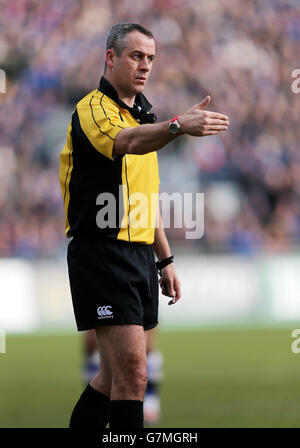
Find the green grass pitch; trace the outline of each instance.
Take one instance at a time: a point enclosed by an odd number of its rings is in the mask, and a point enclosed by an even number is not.
[[[300,427],[300,354],[293,354],[291,350],[291,330],[270,330],[209,330],[182,332],[160,332],[159,337],[159,345],[165,357],[164,366],[165,373],[162,388],[162,419],[158,426],[163,427]],[[75,334],[55,335],[7,336],[7,354],[0,354],[0,427],[67,427],[70,413],[82,389],[79,368],[81,360],[81,340],[79,335]]]

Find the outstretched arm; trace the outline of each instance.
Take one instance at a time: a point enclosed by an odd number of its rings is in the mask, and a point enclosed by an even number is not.
[[[169,121],[165,121],[157,124],[145,124],[131,128],[126,128],[119,132],[115,139],[113,155],[124,154],[144,154],[158,150],[162,148],[179,135],[172,135],[169,130]],[[218,134],[222,131],[227,129],[229,121],[227,116],[214,112],[202,110],[210,103],[210,97],[208,96],[203,100],[195,105],[183,114],[179,116],[178,121],[181,127],[181,132],[185,133],[192,136],[200,137]]]

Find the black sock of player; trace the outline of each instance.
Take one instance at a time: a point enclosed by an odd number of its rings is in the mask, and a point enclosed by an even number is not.
[[[109,410],[110,398],[98,391],[93,388],[88,384],[86,388],[81,395],[73,410],[70,421],[69,428],[72,429],[87,427],[97,429],[105,428],[109,420]]]
[[[109,425],[110,429],[140,428],[144,428],[143,409],[143,401],[135,400],[112,400],[110,403],[110,414]]]

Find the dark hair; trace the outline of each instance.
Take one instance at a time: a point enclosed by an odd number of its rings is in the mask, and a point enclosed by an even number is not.
[[[148,30],[139,24],[126,22],[121,22],[123,23],[118,23],[112,26],[107,35],[106,46],[106,51],[109,49],[114,49],[117,55],[119,57],[126,46],[125,37],[129,34],[134,31],[138,31],[143,34],[150,38],[154,39],[153,34]],[[105,64],[105,71],[106,69],[106,62]]]

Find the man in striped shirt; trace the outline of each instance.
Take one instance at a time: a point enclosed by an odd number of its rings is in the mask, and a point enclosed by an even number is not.
[[[155,55],[155,44],[152,33],[138,24],[122,23],[113,26],[108,34],[106,49],[105,70],[98,89],[91,92],[77,104],[69,126],[66,145],[61,154],[60,179],[66,215],[66,235],[73,238],[68,247],[68,262],[70,282],[74,310],[78,331],[95,329],[102,367],[81,395],[72,413],[70,427],[88,426],[95,428],[105,428],[108,422],[112,429],[143,427],[143,399],[147,381],[146,368],[146,349],[148,332],[158,324],[158,289],[157,266],[161,275],[160,284],[163,294],[173,298],[169,303],[176,303],[181,297],[180,283],[177,276],[157,205],[159,185],[158,165],[156,152],[183,133],[198,137],[217,134],[228,127],[228,118],[221,114],[203,110],[210,101],[209,96],[181,115],[157,124],[155,115],[150,113],[151,105],[142,93],[150,74]],[[155,263],[154,252],[158,259],[158,267]]]

